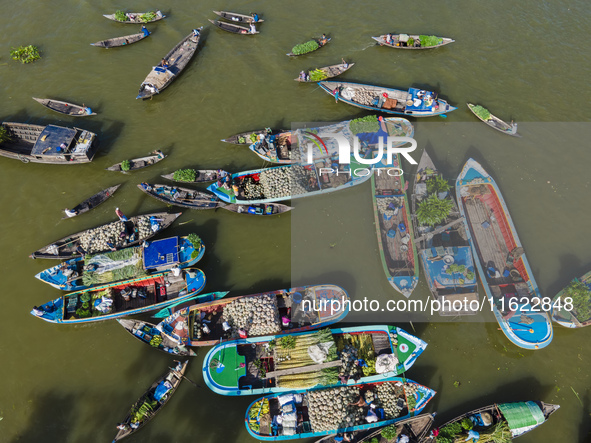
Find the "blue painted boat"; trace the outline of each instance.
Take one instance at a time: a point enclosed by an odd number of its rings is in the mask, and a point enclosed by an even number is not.
[[[148,276],[100,286],[70,293],[33,309],[31,314],[51,323],[76,324],[107,320],[145,312],[165,307],[184,300],[189,300],[201,292],[205,286],[206,280],[205,274],[201,270],[194,268],[187,268],[182,270],[180,275],[176,276],[172,273],[162,272]]]
[[[129,270],[127,279],[134,278],[166,270],[176,266],[182,269],[193,266],[202,258],[205,252],[205,246],[202,242],[196,250],[186,236],[182,237],[176,236],[150,242],[145,241],[143,245],[105,253],[71,259],[43,271],[35,275],[36,278],[58,289],[66,291],[77,291],[112,282],[118,280],[109,280],[113,274],[110,270],[125,268]],[[99,280],[97,283],[88,283]]]
[[[320,386],[352,385],[380,381],[390,377],[400,375],[409,369],[428,344],[398,327],[385,325],[373,325],[358,327],[328,329],[312,332],[305,332],[288,335],[295,338],[295,348],[291,350],[282,347],[282,341],[275,336],[258,337],[229,341],[217,344],[206,355],[203,362],[203,378],[210,389],[221,395],[259,395],[271,392],[287,392],[296,389],[307,389]],[[335,349],[334,353],[327,355],[323,361],[314,361],[308,354],[308,349],[315,346],[323,349],[329,346]],[[363,360],[364,367],[357,365],[358,360]],[[309,374],[309,379],[302,379],[302,374]]]
[[[424,150],[417,169],[412,197],[411,196],[414,230],[414,243],[421,261],[427,282],[434,299],[440,303],[439,314],[448,316],[476,314],[480,306],[477,289],[476,272],[474,261],[468,238],[466,222],[460,215],[456,201],[451,193],[450,186],[437,169],[426,150]],[[422,204],[431,205],[435,196],[440,201],[449,201],[450,211],[446,218],[432,225],[420,222],[417,213]]]
[[[151,327],[166,332],[170,340],[184,346],[212,346],[225,339],[236,339],[242,335],[247,337],[266,336],[271,334],[282,335],[318,329],[342,320],[349,312],[350,302],[347,292],[341,287],[334,285],[315,285],[291,288],[250,295],[222,299],[187,306],[183,306],[179,309],[169,308],[174,313],[156,325],[144,322]],[[149,344],[151,338],[135,337]],[[121,324],[130,332],[127,326]]]
[[[459,200],[460,212],[466,219],[469,228],[468,237],[482,284],[491,305],[492,310],[502,330],[510,341],[520,347],[531,350],[544,348],[552,341],[553,335],[552,325],[548,313],[544,311],[539,290],[505,202],[496,183],[475,159],[468,159],[456,182],[456,194]]]
[[[552,320],[564,327],[573,328],[579,328],[591,325],[591,318],[589,312],[591,308],[591,271],[579,278],[575,278],[569,285],[558,293],[552,301]],[[575,303],[575,298],[579,300]]]
[[[390,380],[353,386],[344,386],[333,388],[323,388],[308,390],[297,390],[282,394],[273,394],[262,397],[251,404],[246,412],[245,423],[248,432],[255,438],[262,441],[279,441],[357,431],[390,425],[419,414],[435,394],[433,390],[408,379],[395,377]]]
[[[417,88],[411,88],[404,90],[349,82],[329,81],[322,81],[317,84],[326,92],[341,101],[350,105],[376,112],[401,115],[409,117],[428,117],[440,115],[458,109],[450,105],[444,100],[439,98],[436,92],[421,90]]]

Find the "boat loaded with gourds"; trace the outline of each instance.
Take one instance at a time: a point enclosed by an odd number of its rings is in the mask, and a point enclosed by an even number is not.
[[[321,388],[309,390],[295,390],[288,393],[267,395],[250,404],[245,417],[245,424],[248,431],[254,438],[264,441],[279,441],[350,432],[386,426],[411,417],[420,413],[435,394],[433,390],[408,379],[395,377],[387,381],[350,386],[342,386],[331,388]]]
[[[67,294],[33,309],[30,314],[52,323],[74,324],[108,320],[149,311],[166,307],[176,302],[189,301],[203,290],[206,282],[205,274],[201,270],[194,268],[185,268],[177,276],[167,271],[121,282],[107,284]]]
[[[318,386],[334,386],[342,384],[358,384],[379,381],[389,377],[400,375],[409,369],[427,346],[425,342],[397,327],[384,325],[332,329],[327,328],[314,332],[305,332],[278,337],[270,336],[229,341],[218,344],[209,351],[203,361],[203,378],[211,390],[222,395],[251,395],[311,388]]]

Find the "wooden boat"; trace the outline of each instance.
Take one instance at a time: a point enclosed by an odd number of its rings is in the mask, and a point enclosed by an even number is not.
[[[185,180],[175,179],[176,171],[173,173],[162,175],[160,176],[169,180],[180,183],[204,183],[218,180],[224,176],[228,175],[227,171],[219,170],[202,170],[186,169],[184,170],[179,170],[179,172],[186,171],[193,171],[194,179],[189,181],[190,180]]]
[[[47,108],[58,113],[75,117],[85,117],[91,115],[97,115],[96,113],[91,111],[90,108],[67,102],[50,99],[44,99],[33,97],[32,98],[36,101]]]
[[[138,95],[135,99],[146,99],[158,94],[173,82],[177,77],[186,67],[193,56],[194,56],[201,38],[201,31],[203,27],[198,28],[199,33],[196,37],[193,31],[177,44],[165,57],[168,66],[161,66],[162,62],[157,66],[153,67],[151,71],[141,85]]]
[[[129,280],[107,284],[69,293],[33,309],[30,314],[52,323],[69,324],[85,323],[108,320],[164,308],[172,304],[192,299],[202,291],[205,286],[206,280],[205,274],[201,270],[194,268],[184,268],[178,277],[167,271]]]
[[[48,245],[34,252],[29,257],[34,258],[59,259],[68,259],[88,254],[94,254],[111,250],[106,242],[111,243],[116,250],[139,244],[155,235],[155,234],[171,225],[182,213],[173,213],[159,212],[131,217],[125,222],[119,220],[101,226],[76,233],[55,241]],[[125,238],[120,237],[122,232],[126,234]]]
[[[167,204],[193,209],[214,209],[220,206],[218,199],[215,195],[208,193],[187,188],[159,184],[139,183],[138,188],[150,196]]]
[[[467,105],[474,115],[480,120],[485,123],[492,128],[511,136],[522,137],[517,132],[517,124],[513,122],[509,124],[500,119],[489,112],[489,117],[485,119],[478,114],[476,110],[478,105],[467,103]]]
[[[439,315],[469,315],[478,313],[480,305],[477,290],[476,271],[470,245],[468,241],[467,226],[464,218],[460,216],[459,209],[448,184],[437,169],[426,150],[424,150],[416,171],[411,201],[414,232],[414,241],[431,294],[440,304]],[[448,216],[431,226],[420,222],[417,215],[420,205],[427,206],[427,198],[449,201],[451,208]]]
[[[430,414],[422,414],[399,421],[392,425],[396,431],[396,436],[405,436],[409,438],[408,443],[427,443],[426,437],[435,419],[436,413]],[[389,441],[380,435],[385,428],[372,429],[359,431],[348,433],[351,443],[375,443],[374,437],[378,442]],[[339,443],[335,435],[329,435],[315,441],[314,443]]]
[[[134,34],[112,38],[90,44],[93,46],[100,47],[108,49],[110,48],[124,46],[132,44],[142,40],[152,34],[151,33],[145,34],[143,32]]]
[[[552,301],[552,320],[565,327],[572,328],[578,328],[591,325],[591,271],[577,279],[576,278],[565,288],[558,293]],[[566,299],[570,297],[571,301]]]
[[[246,411],[245,424],[250,435],[261,441],[279,441],[323,436],[347,432],[363,431],[396,423],[409,418],[420,413],[435,394],[433,390],[406,378],[394,377],[386,381],[350,386],[341,386],[334,388],[321,388],[309,390],[295,390],[288,393],[266,395],[253,402]],[[382,407],[371,408],[369,404],[376,398],[380,400]],[[376,422],[366,423],[365,416],[375,415]],[[363,406],[355,405],[363,401]]]
[[[107,188],[99,192],[88,198],[71,209],[66,209],[65,211],[66,215],[61,218],[65,219],[74,217],[89,211],[104,202],[111,197],[122,184],[118,184],[118,185]]]
[[[368,383],[399,375],[409,369],[428,344],[398,327],[383,325],[373,325],[361,327],[327,329],[288,335],[294,339],[295,348],[290,349],[282,345],[282,340],[272,336],[227,341],[216,345],[208,352],[203,361],[203,377],[209,388],[218,394],[234,396],[249,395],[260,395],[272,392],[286,392],[298,389],[308,389],[320,386],[325,387]],[[322,361],[312,360],[306,351],[315,345],[324,357]],[[350,361],[350,357],[364,360],[368,366],[364,369]],[[330,355],[324,351],[325,347],[335,348]]]
[[[287,56],[294,57],[308,54],[317,50],[321,48],[327,44],[331,41],[331,38],[327,38],[325,42],[321,44],[321,39],[311,39],[314,41],[320,46],[313,51],[311,51],[304,54],[295,54],[292,52],[286,54]]]
[[[467,437],[469,432],[464,426],[479,434],[481,441],[510,441],[536,428],[546,421],[561,406],[537,401],[528,401],[526,402],[515,402],[495,404],[474,410],[459,416],[439,427],[439,435],[437,439],[448,438],[452,441],[464,441]],[[458,434],[452,425],[456,423],[463,423]]]
[[[318,329],[340,321],[346,316],[349,310],[349,297],[344,289],[335,285],[317,285],[299,287],[256,294],[229,298],[179,308],[169,308],[168,312],[174,312],[159,323],[157,329],[167,334],[169,339],[183,346],[213,346],[222,340],[235,339],[242,333],[250,337],[294,333]],[[153,337],[149,339],[135,336],[148,344]],[[146,322],[146,324],[156,329],[156,326]]]
[[[246,24],[255,23],[260,23],[264,22],[263,18],[256,21],[253,19],[252,15],[247,15],[230,12],[224,11],[212,11],[217,15],[227,20],[242,23],[248,23]]]
[[[318,83],[323,90],[341,101],[350,105],[378,112],[416,117],[427,117],[445,114],[458,108],[449,105],[445,100],[438,98],[438,93],[412,88],[405,90],[348,82],[323,81]]]
[[[240,144],[249,145],[257,141],[261,135],[264,137],[268,135],[277,135],[281,133],[289,132],[289,130],[280,130],[276,132],[271,130],[270,128],[266,128],[262,130],[250,131],[237,134],[225,139],[220,140],[227,143],[236,144]]]
[[[122,168],[123,162],[118,163],[105,169],[109,171],[126,172],[137,170],[150,166],[159,162],[168,157],[159,150],[155,150],[148,155],[143,157],[127,160],[129,168],[125,170]]]
[[[124,420],[118,426],[118,432],[113,441],[113,443],[118,441],[136,432],[155,416],[170,399],[180,385],[187,367],[188,360],[182,363],[179,361],[175,368],[170,368],[163,376],[156,380],[144,394],[137,400]]]
[[[221,208],[234,212],[241,214],[258,215],[272,215],[281,214],[292,210],[294,208],[283,204],[275,203],[270,203],[268,204],[245,205],[233,204],[225,204],[221,206]]]
[[[382,264],[388,280],[392,287],[406,297],[410,297],[419,280],[419,267],[417,253],[413,240],[413,234],[414,230],[411,221],[410,209],[404,187],[405,183],[400,169],[387,169],[383,163],[379,169],[375,170],[371,178],[375,222],[378,238],[378,243]],[[400,159],[397,153],[393,163],[394,168],[398,168],[400,164]]]
[[[134,337],[141,342],[148,343],[151,347],[175,356],[192,357],[197,356],[196,352],[189,348],[179,339],[174,330],[167,326],[166,329],[161,330],[151,323],[139,320],[127,318],[117,319],[121,326]],[[213,292],[215,293],[204,294],[199,296],[199,301],[203,303],[218,300],[224,297],[229,292]],[[166,308],[170,311],[177,304],[173,304]],[[183,305],[191,302],[181,302]]]
[[[228,32],[237,34],[246,35],[254,35],[259,33],[259,31],[253,31],[248,27],[241,26],[233,23],[225,22],[217,20],[213,20],[209,19],[208,21],[218,28]]]
[[[527,349],[540,349],[545,347],[552,341],[553,335],[552,324],[547,313],[540,308],[541,298],[539,290],[505,202],[495,181],[474,159],[468,159],[456,181],[456,191],[459,201],[461,215],[465,217],[469,228],[468,237],[481,281],[494,314],[502,330],[509,340],[518,346]]]
[[[98,141],[95,134],[89,131],[77,128],[69,128],[53,125],[43,126],[19,123],[3,122],[2,124],[11,140],[0,142],[0,155],[6,157],[20,160],[24,163],[66,164],[70,165],[91,162],[98,149]]]
[[[386,46],[398,49],[408,49],[412,50],[431,49],[437,48],[454,42],[454,40],[450,38],[421,35],[403,34],[385,34],[378,37],[371,37],[382,46]]]
[[[195,247],[189,238],[176,236],[150,242],[146,241],[141,245],[127,248],[117,251],[104,252],[99,254],[73,258],[43,271],[34,276],[40,280],[58,289],[66,291],[76,291],[107,283],[141,277],[156,272],[161,272],[175,267],[184,268],[194,266],[203,256],[205,252],[205,245],[199,240],[199,244]]]
[[[276,134],[258,135],[256,141],[249,146],[249,149],[261,158],[266,161],[273,163],[285,164],[292,163],[292,151],[293,131],[287,131]]]
[[[351,68],[356,63],[340,63],[342,64],[333,65],[312,70],[308,71],[305,80],[300,77],[293,80],[300,82],[317,82],[317,81],[335,77],[343,73]],[[322,78],[318,79],[313,79],[314,74],[312,73],[320,71]]]
[[[155,22],[160,20],[166,17],[160,10],[155,10],[157,11],[153,11],[142,13],[125,13],[127,20],[123,21],[117,19],[115,14],[103,15],[104,17],[119,23],[132,24],[143,24]],[[142,17],[151,12],[156,16],[152,19],[147,20],[142,18]]]

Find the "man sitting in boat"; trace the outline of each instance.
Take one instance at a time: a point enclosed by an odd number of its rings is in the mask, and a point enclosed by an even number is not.
[[[200,30],[196,29],[193,29],[193,37],[198,37],[200,34]]]
[[[328,41],[328,39],[325,34],[322,34],[322,35],[318,42],[320,46],[324,46]]]
[[[257,13],[252,13],[251,15],[254,23],[257,23],[259,21],[259,17]]]
[[[305,71],[301,71],[299,77],[300,81],[305,81],[307,80],[306,76],[307,78]]]
[[[150,35],[150,33],[147,28],[143,25],[142,24],[141,30],[143,33],[144,37],[146,37]]]
[[[250,26],[250,32],[251,34],[255,34],[257,32],[256,27],[254,23],[251,23]]]

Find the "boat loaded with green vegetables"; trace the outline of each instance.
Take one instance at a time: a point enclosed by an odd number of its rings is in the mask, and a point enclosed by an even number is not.
[[[335,77],[343,73],[351,68],[356,63],[340,63],[342,64],[333,65],[325,67],[319,68],[314,69],[307,72],[305,79],[301,77],[294,79],[295,81],[304,82],[316,82]]]
[[[219,180],[224,172],[227,176],[228,174],[227,172],[220,170],[197,170],[190,168],[186,169],[180,169],[173,172],[173,173],[162,175],[160,176],[164,178],[175,182],[186,183],[204,183]]]
[[[151,273],[164,271],[176,266],[182,268],[194,266],[203,256],[205,252],[205,246],[196,234],[183,237],[172,237],[150,242],[145,241],[141,246],[130,247],[119,250],[73,258],[43,271],[34,276],[40,280],[58,289],[66,291],[76,291],[103,284],[145,276]]]
[[[483,122],[492,128],[511,136],[522,137],[517,132],[517,124],[512,121],[510,124],[491,114],[489,110],[479,105],[475,105],[467,102],[467,105],[474,115]]]
[[[386,46],[398,49],[410,49],[414,50],[421,49],[431,49],[440,47],[456,41],[450,38],[427,35],[391,34],[387,34],[377,37],[371,37],[382,46]]]
[[[486,443],[510,443],[512,439],[522,435],[534,429],[546,421],[560,406],[537,401],[501,403],[477,409],[462,415],[438,427],[439,432],[435,439],[429,441],[435,443],[449,443],[471,441]]]
[[[418,252],[429,288],[435,300],[440,301],[439,315],[463,315],[476,314],[480,305],[477,291],[476,270],[470,245],[468,241],[467,226],[464,218],[460,214],[449,184],[437,169],[428,153],[424,150],[418,165],[411,199],[415,239],[414,243]]]
[[[555,296],[552,302],[552,319],[561,325],[570,328],[578,328],[591,325],[591,271],[581,277],[575,279]]]
[[[286,54],[290,57],[303,55],[317,50],[324,46],[329,42],[330,42],[331,38],[327,38],[323,40],[321,39],[313,39],[307,42],[297,45],[293,47],[291,52]]]
[[[155,381],[147,391],[134,403],[125,419],[117,426],[119,431],[113,441],[114,443],[136,432],[155,416],[170,399],[179,386],[183,378],[187,368],[188,360],[182,363],[178,362],[174,368],[170,368],[165,374]]]
[[[167,156],[160,150],[156,150],[143,157],[125,160],[105,169],[109,171],[123,172],[127,172],[142,169],[157,163],[163,160]]]
[[[264,441],[280,441],[358,431],[390,425],[419,414],[435,394],[435,391],[408,379],[394,377],[387,381],[329,388],[305,389],[295,390],[288,393],[267,395],[253,402],[246,411],[245,424],[248,431],[254,438]]]
[[[166,307],[176,302],[191,300],[203,290],[206,282],[205,274],[201,270],[194,268],[184,268],[177,277],[171,272],[163,272],[120,282],[108,284],[70,293],[32,309],[31,314],[51,323],[72,324],[100,321],[128,316]]]
[[[270,392],[284,392],[297,389],[305,389],[323,386],[351,385],[378,381],[404,373],[409,369],[427,346],[425,342],[397,327],[382,325],[330,329],[286,335],[280,337],[270,336],[229,341],[218,344],[207,353],[203,363],[203,378],[211,390],[222,395],[258,395]]]
[[[166,17],[160,10],[146,12],[144,13],[126,13],[118,9],[114,14],[104,15],[103,16],[108,19],[122,23],[131,24],[143,24],[158,21]]]

